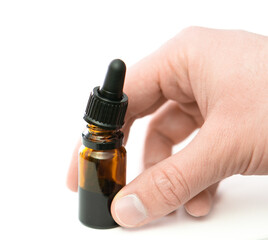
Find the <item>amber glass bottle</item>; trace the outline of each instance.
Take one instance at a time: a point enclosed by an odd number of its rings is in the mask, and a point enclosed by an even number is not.
[[[110,65],[102,88],[96,87],[91,94],[88,103],[84,117],[85,121],[88,123],[86,131],[82,135],[82,140],[83,144],[80,149],[79,154],[79,177],[78,181],[79,203],[79,218],[82,223],[87,226],[97,228],[109,228],[117,226],[110,213],[110,208],[112,200],[115,195],[126,183],[126,150],[122,144],[123,140],[123,134],[120,130],[123,124],[128,101],[127,97],[123,92],[124,77],[126,68],[124,63],[120,60],[116,58]]]

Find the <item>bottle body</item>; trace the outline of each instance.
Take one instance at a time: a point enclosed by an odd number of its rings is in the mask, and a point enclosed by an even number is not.
[[[113,219],[110,212],[110,208],[113,198],[116,194],[126,183],[126,151],[124,147],[117,144],[117,148],[111,149],[94,149],[84,145],[81,146],[79,153],[78,170],[79,174],[78,181],[79,207],[79,218],[82,223],[87,226],[97,228],[110,228],[118,226]],[[110,131],[104,130],[92,125],[89,125],[88,130],[90,134],[83,135],[87,143],[92,141],[94,144],[90,146],[96,146],[110,142],[118,137],[114,131]],[[110,144],[107,148],[112,148]]]

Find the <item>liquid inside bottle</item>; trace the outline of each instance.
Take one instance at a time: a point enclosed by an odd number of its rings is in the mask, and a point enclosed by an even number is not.
[[[104,150],[95,150],[82,145],[79,154],[79,187],[78,191],[79,197],[79,218],[82,223],[87,226],[97,228],[109,228],[118,226],[111,216],[110,208],[112,200],[116,194],[126,183],[126,152],[124,147],[122,146],[116,149]],[[107,142],[112,141],[117,138],[115,131],[104,130],[93,125],[89,125],[88,128],[90,139],[90,141],[100,142],[103,141]]]

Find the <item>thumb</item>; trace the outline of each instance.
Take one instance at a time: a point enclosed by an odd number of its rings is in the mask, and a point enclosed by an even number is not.
[[[214,126],[207,121],[192,142],[185,148],[181,151],[148,169],[127,185],[117,194],[112,203],[111,210],[113,217],[118,224],[125,227],[137,227],[143,225],[163,216],[175,210],[206,188],[226,177],[235,174],[238,168],[234,157],[235,147],[234,140],[221,125],[221,130]]]

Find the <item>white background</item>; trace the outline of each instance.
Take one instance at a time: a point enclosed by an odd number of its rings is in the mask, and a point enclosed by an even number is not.
[[[188,216],[182,208],[174,214],[139,229],[131,230],[120,228],[109,230],[97,230],[84,227],[77,219],[77,194],[68,191],[65,184],[67,170],[74,145],[85,125],[82,118],[89,94],[93,87],[102,83],[109,62],[115,58],[122,58],[130,66],[157,48],[170,38],[187,26],[194,25],[217,28],[242,29],[268,35],[268,14],[267,1],[160,1],[139,0],[131,1],[114,1],[27,0],[23,1],[0,0],[0,180],[1,195],[0,200],[0,239],[144,239],[148,238],[185,239],[262,239],[268,236],[268,177],[249,177],[235,176],[226,180],[221,184],[214,209],[208,217],[198,219]],[[128,152],[128,183],[138,174],[142,152],[142,143],[149,116],[138,121],[134,124],[127,148]]]

